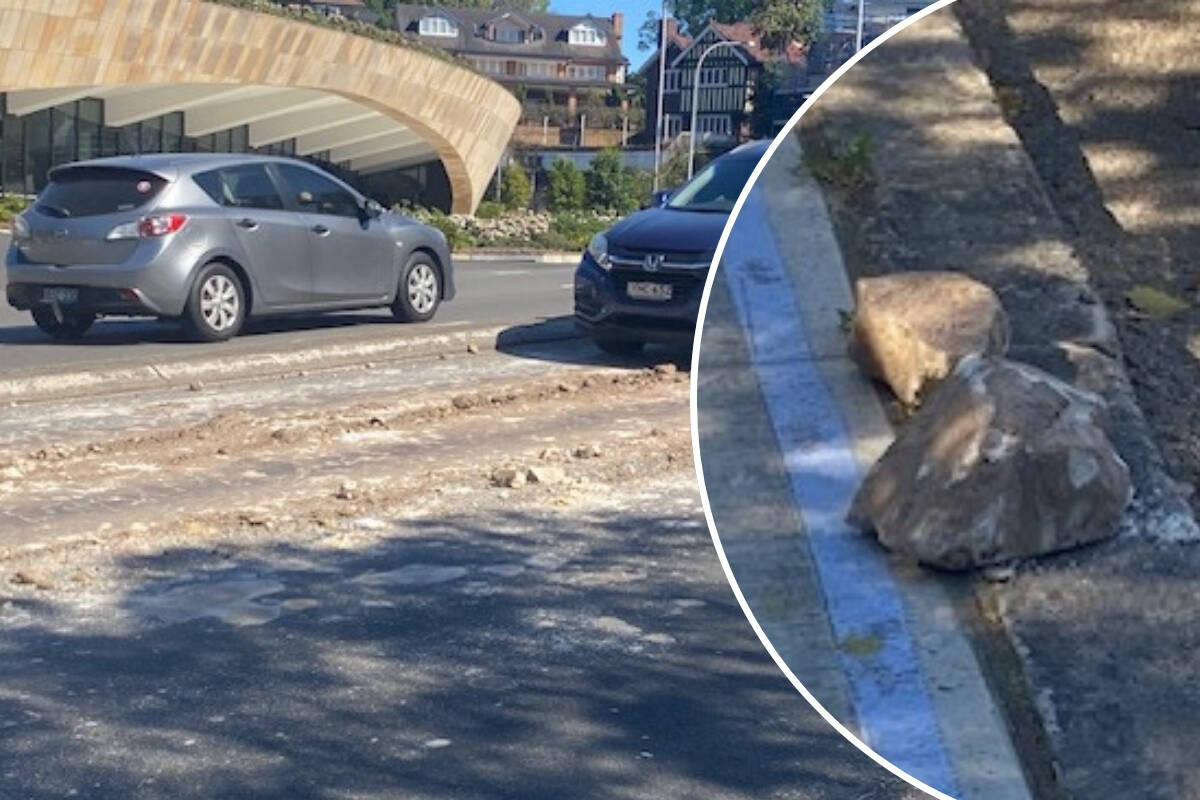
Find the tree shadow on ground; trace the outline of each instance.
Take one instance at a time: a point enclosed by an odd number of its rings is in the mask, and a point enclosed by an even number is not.
[[[261,537],[243,552],[196,547],[118,559],[105,589],[80,588],[74,598],[31,602],[26,595],[6,600],[0,702],[0,794],[15,797],[419,797],[423,798],[896,797],[876,776],[863,776],[866,760],[810,712],[766,656],[730,594],[696,509],[649,499],[640,508],[600,513],[472,512],[449,518],[388,522],[387,533],[330,534],[337,545],[289,543],[289,537]]]

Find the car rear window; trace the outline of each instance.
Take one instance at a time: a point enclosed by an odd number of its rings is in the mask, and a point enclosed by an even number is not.
[[[36,210],[47,215],[66,218],[86,217],[134,210],[150,202],[168,182],[162,177],[140,170],[106,167],[78,167],[58,170],[52,173],[52,179],[35,203]]]

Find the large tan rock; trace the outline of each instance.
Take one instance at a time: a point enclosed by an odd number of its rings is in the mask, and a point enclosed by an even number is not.
[[[962,357],[972,353],[1002,356],[1008,347],[1009,331],[1007,317],[996,295],[989,287],[962,274],[951,272],[909,272],[857,280],[855,285],[856,305],[851,331],[850,352],[866,373],[886,383],[901,401],[912,406],[928,383],[945,378]]]
[[[1129,472],[1102,430],[1103,401],[1032,367],[999,358],[967,356],[931,396],[865,478],[849,513],[850,522],[876,533],[882,545],[929,565],[956,570],[1055,552],[1114,536],[1132,494]]]

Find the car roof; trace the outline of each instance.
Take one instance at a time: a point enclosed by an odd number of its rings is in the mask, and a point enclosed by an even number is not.
[[[244,153],[163,153],[159,154],[129,155],[109,157],[72,162],[58,166],[49,171],[51,178],[57,172],[79,167],[106,167],[143,170],[168,179],[226,166],[251,162],[280,162],[304,164],[301,160],[287,157]]]

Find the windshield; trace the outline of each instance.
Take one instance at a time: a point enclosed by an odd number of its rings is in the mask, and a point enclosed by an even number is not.
[[[687,184],[670,198],[667,204],[668,208],[693,211],[730,212],[758,162],[757,159],[742,157],[722,157],[713,161],[702,170]]]

